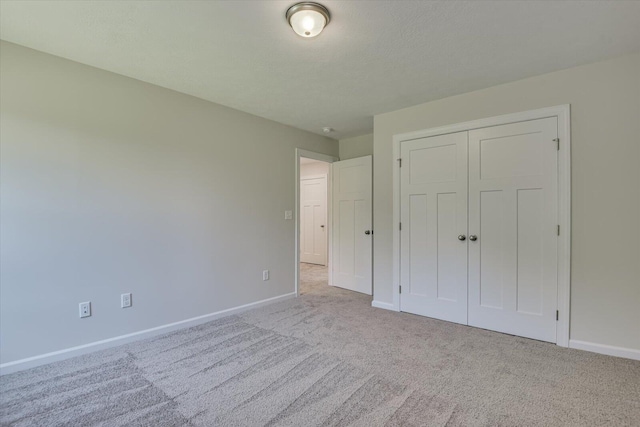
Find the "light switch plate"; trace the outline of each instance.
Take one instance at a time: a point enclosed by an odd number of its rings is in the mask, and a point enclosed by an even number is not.
[[[290,210],[286,210],[285,213],[285,220],[291,220],[292,218],[292,211]]]

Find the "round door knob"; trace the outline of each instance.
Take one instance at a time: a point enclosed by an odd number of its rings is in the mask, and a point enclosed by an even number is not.
[[[326,226],[324,225],[320,225],[321,228],[324,228]]]
[[[367,235],[370,235],[371,233],[371,231],[370,230],[366,230],[364,233]]]
[[[466,236],[464,235],[459,235],[458,238],[458,240],[463,241],[467,240],[466,239]]]
[[[477,239],[477,236],[475,235],[470,235],[469,238],[469,240],[474,241],[478,240]]]

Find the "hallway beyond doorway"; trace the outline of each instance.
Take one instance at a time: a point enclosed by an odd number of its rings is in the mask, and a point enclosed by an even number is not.
[[[323,287],[328,287],[328,267],[326,266],[307,263],[300,263],[300,295],[309,293],[315,289],[319,290]]]

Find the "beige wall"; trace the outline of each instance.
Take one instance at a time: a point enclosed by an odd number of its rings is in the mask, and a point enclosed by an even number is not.
[[[373,155],[373,134],[368,134],[366,135],[343,139],[339,141],[339,156],[340,160],[345,160],[369,155]]]
[[[339,148],[335,141],[159,87],[3,42],[0,49],[1,135],[0,308],[1,362],[5,363],[150,328],[294,292],[294,220],[284,221],[284,211],[295,208],[295,147],[336,156]],[[78,319],[78,303],[91,300],[93,317]],[[133,292],[133,308],[121,309],[119,298],[121,293]],[[263,269],[270,269],[270,281],[262,281]]]
[[[636,54],[603,62],[582,66],[440,100],[377,116],[374,120],[374,226],[376,233],[374,252],[374,299],[381,302],[392,303],[392,164],[392,135],[505,114],[571,103],[572,159],[572,234],[571,339],[634,349],[640,349],[640,211],[640,55]]]
[[[310,176],[321,175],[329,175],[329,163],[319,161],[317,162],[306,163],[300,165],[300,177],[302,178]]]

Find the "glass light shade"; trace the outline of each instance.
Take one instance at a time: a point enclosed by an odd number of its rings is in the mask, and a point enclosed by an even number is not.
[[[290,19],[290,25],[297,34],[303,37],[315,37],[321,32],[326,24],[326,21],[323,15],[318,12],[311,10],[302,10],[293,14]]]
[[[293,30],[299,35],[303,37],[309,38],[317,36],[324,28],[328,24],[330,17],[328,10],[323,6],[317,3],[307,2],[303,2],[292,6],[287,12],[287,19]]]

